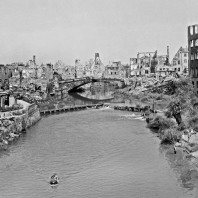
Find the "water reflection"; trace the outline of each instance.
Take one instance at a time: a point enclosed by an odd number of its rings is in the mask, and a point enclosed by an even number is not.
[[[83,92],[79,93],[79,95],[85,98],[95,100],[102,100],[113,99],[113,94],[115,90],[115,86],[109,83],[101,82],[94,82],[96,83],[92,83],[82,86]]]
[[[114,102],[113,93],[114,95],[115,87],[116,87],[114,84],[102,82],[97,82],[93,83],[90,83],[83,86],[78,90],[78,92],[69,93],[62,96],[61,95],[56,98],[55,103],[54,101],[49,104],[46,108],[51,109],[58,108],[62,108],[66,106],[86,105],[87,104],[94,104],[106,102]]]

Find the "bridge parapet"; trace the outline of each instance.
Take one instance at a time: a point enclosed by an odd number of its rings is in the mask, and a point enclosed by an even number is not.
[[[124,79],[110,78],[99,78],[89,77],[85,77],[83,78],[69,79],[64,81],[60,81],[58,82],[59,86],[60,87],[55,90],[57,96],[65,94],[67,94],[70,90],[79,88],[80,87],[86,84],[93,82],[106,82],[119,81],[124,83]]]
[[[86,77],[82,78],[70,79],[63,81],[59,81],[59,85],[64,84],[71,84],[71,83],[78,86],[80,84],[78,83],[84,84],[94,82],[105,82],[103,81],[107,82],[116,81],[124,82],[124,79],[118,78],[99,78],[89,77]]]

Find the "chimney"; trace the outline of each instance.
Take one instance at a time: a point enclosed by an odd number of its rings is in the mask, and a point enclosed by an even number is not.
[[[98,58],[99,58],[99,53],[95,53],[95,59]]]
[[[99,53],[95,53],[95,63],[96,65],[100,63]]]
[[[167,57],[169,60],[169,46],[167,46]]]
[[[36,64],[35,60],[36,58],[34,54],[33,59],[34,64]]]
[[[79,59],[75,59],[75,67],[79,65],[80,61]]]

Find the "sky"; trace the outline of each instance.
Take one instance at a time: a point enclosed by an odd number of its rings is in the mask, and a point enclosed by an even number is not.
[[[100,54],[101,61],[106,65],[110,61],[120,61],[123,63],[129,63],[129,59],[137,56],[137,52],[153,52],[157,50],[159,55],[165,55],[167,46],[169,46],[171,59],[180,46],[187,47],[187,26],[195,24],[198,24],[198,16],[197,12],[198,4],[198,0],[0,0],[0,44],[1,48],[0,55],[0,63],[25,62],[32,59],[35,54],[37,63],[56,63],[59,59],[69,65],[74,65],[75,59],[80,59],[83,64],[91,58],[93,58],[96,52]]]

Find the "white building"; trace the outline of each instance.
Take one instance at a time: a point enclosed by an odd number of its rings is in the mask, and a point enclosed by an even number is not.
[[[76,59],[75,62],[75,67],[76,77],[79,78],[85,77],[86,73],[85,70],[85,66],[81,64],[80,60],[78,59]]]
[[[131,76],[139,76],[139,67],[137,62],[137,58],[130,58],[130,62],[131,72]]]
[[[188,73],[188,48],[186,47],[187,48],[180,47],[179,49],[173,58],[172,63],[173,64],[171,64],[174,71],[181,75],[181,74],[183,75],[187,75]]]

